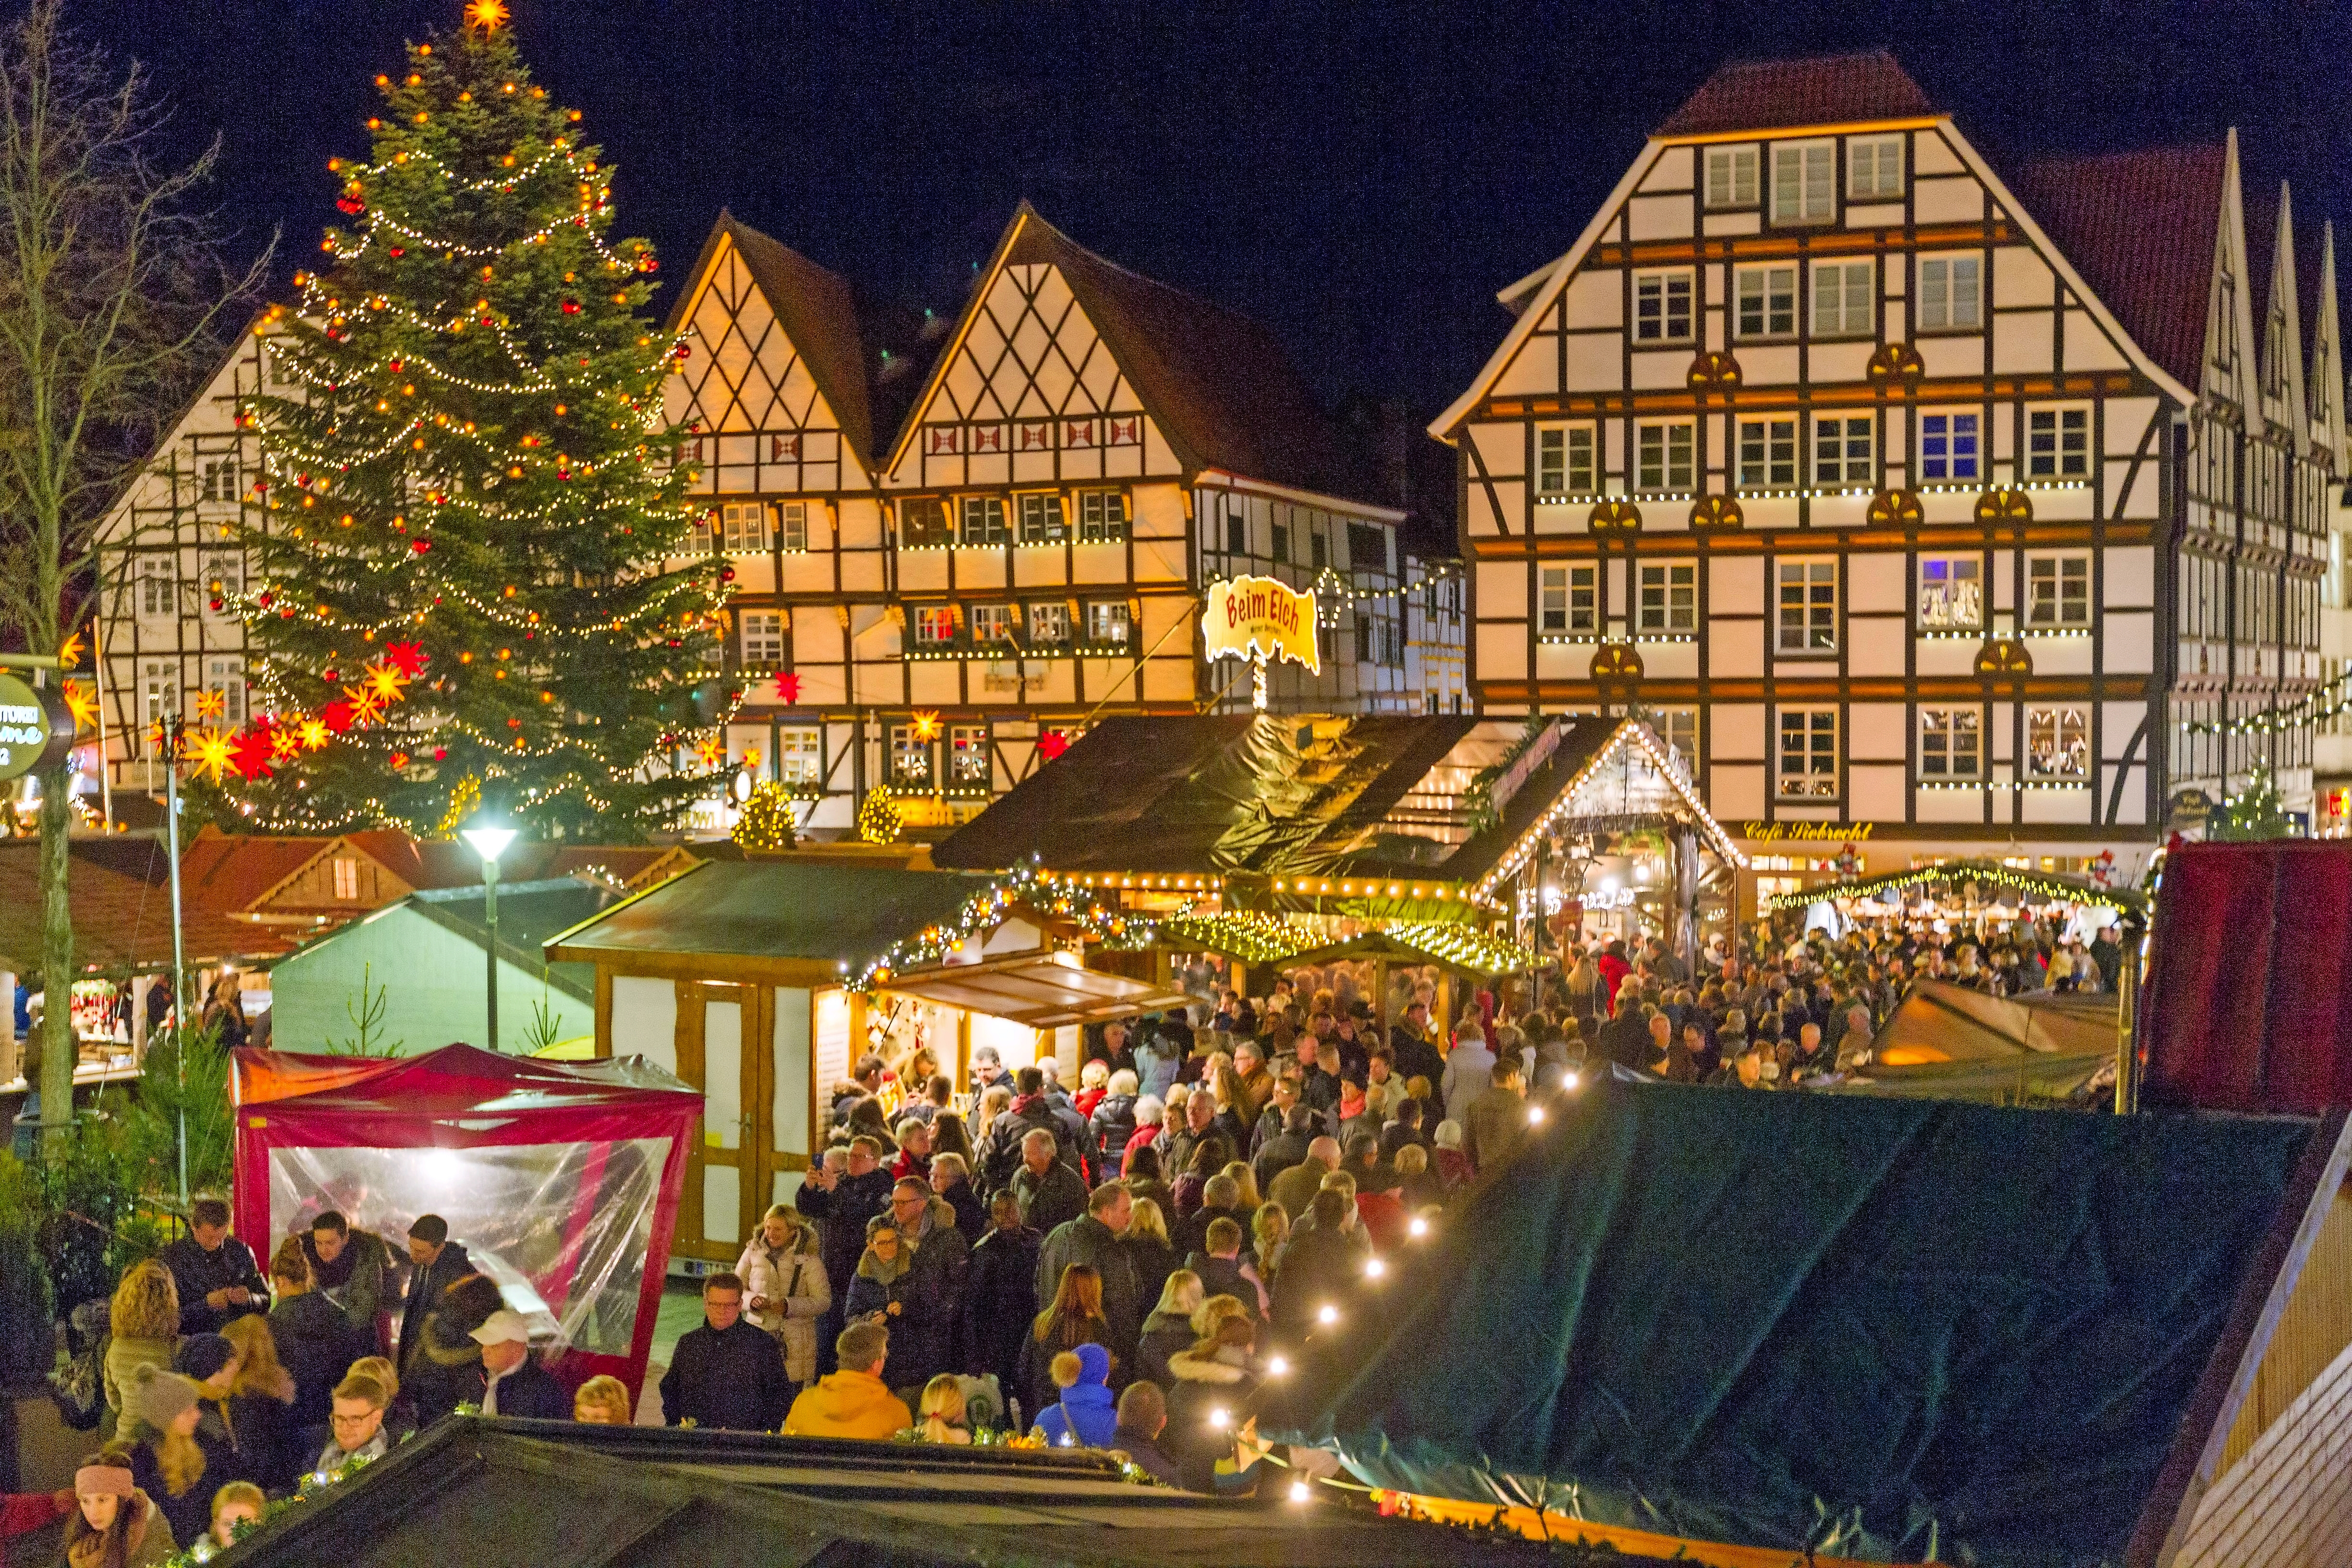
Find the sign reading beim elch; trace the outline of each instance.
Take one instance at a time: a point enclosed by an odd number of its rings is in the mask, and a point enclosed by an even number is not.
[[[1279,658],[1304,665],[1311,672],[1319,673],[1319,651],[1316,632],[1316,601],[1313,594],[1297,591],[1275,579],[1243,577],[1216,583],[1210,590],[1202,619],[1204,651],[1209,658],[1235,657],[1267,660]]]

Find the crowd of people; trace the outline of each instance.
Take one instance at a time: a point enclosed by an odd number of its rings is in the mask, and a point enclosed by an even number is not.
[[[1263,1468],[1234,1440],[1257,1391],[1319,1335],[1341,1334],[1384,1287],[1392,1256],[1432,1231],[1464,1184],[1511,1159],[1588,1073],[1617,1068],[1675,1081],[1783,1090],[1868,1065],[1875,1036],[1913,983],[1932,978],[2005,994],[2030,989],[2113,990],[2122,967],[2112,929],[2084,944],[2022,920],[1990,942],[1914,925],[1828,935],[1763,924],[1684,959],[1655,940],[1570,945],[1559,969],[1502,995],[1480,990],[1444,1023],[1429,977],[1405,972],[1385,999],[1385,1034],[1359,976],[1337,970],[1279,979],[1263,998],[1222,990],[1213,1005],[1088,1031],[1073,1089],[1053,1058],[1011,1069],[982,1046],[963,1094],[919,1048],[896,1063],[866,1057],[830,1103],[830,1138],[793,1203],[771,1208],[733,1268],[702,1280],[702,1322],[679,1339],[658,1386],[667,1423],[794,1435],[958,1443],[1004,1438],[1118,1450],[1143,1472],[1195,1489],[1247,1495]],[[66,1510],[70,1568],[131,1568],[197,1541],[223,1542],[308,1474],[338,1474],[452,1411],[629,1424],[636,1415],[625,1385],[599,1376],[569,1395],[530,1354],[529,1328],[435,1215],[415,1219],[404,1250],[329,1212],[275,1248],[265,1270],[216,1200],[196,1202],[190,1234],[125,1274],[113,1298],[101,1359],[104,1444],[58,1499],[11,1500],[7,1529]]]

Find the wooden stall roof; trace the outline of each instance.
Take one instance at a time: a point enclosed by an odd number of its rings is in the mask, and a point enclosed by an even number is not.
[[[894,977],[886,989],[892,994],[911,995],[941,1005],[990,1015],[1036,1029],[1102,1022],[1116,1018],[1188,1006],[1195,1000],[1191,995],[1120,976],[1067,965],[1047,954],[982,964],[947,966]]]

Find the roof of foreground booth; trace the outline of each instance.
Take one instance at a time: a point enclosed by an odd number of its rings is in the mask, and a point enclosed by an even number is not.
[[[397,1115],[430,1120],[564,1110],[605,1110],[658,1107],[671,1096],[686,1096],[698,1110],[701,1095],[676,1077],[637,1057],[572,1063],[503,1055],[462,1043],[415,1056],[385,1058],[323,1056],[242,1048],[233,1053],[232,1098],[238,1108],[294,1100],[280,1110],[354,1116]]]

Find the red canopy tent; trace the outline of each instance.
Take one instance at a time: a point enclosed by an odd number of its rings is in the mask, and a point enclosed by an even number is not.
[[[412,1058],[359,1058],[239,1049],[234,1054],[235,1205],[238,1231],[266,1257],[276,1241],[329,1208],[384,1238],[398,1258],[410,1223],[425,1212],[443,1215],[480,1271],[497,1279],[509,1304],[533,1323],[535,1344],[559,1350],[550,1367],[570,1384],[608,1372],[639,1393],[652,1342],[692,1130],[704,1107],[701,1094],[642,1058],[558,1063],[454,1045]]]

